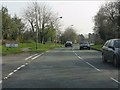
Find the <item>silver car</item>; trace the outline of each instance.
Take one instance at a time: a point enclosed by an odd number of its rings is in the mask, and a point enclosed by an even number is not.
[[[120,65],[120,39],[111,39],[107,41],[106,42],[102,48],[102,60],[104,63],[108,61],[112,62],[115,67],[116,65],[116,67]]]

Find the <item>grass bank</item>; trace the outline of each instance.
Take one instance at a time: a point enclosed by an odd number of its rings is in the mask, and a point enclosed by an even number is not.
[[[28,52],[32,53],[37,52],[42,52],[55,48],[62,47],[62,45],[60,44],[54,43],[50,43],[42,44],[38,43],[38,49],[36,49],[36,43],[19,43],[19,47],[17,48],[8,48],[4,46],[0,46],[0,50],[2,50],[1,54],[2,52],[2,56],[3,55],[16,54],[24,52]]]

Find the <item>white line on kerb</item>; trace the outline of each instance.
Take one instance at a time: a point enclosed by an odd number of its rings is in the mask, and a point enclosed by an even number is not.
[[[38,55],[39,54],[35,54],[31,56],[30,56],[24,59],[27,60],[33,57],[34,56]]]
[[[2,80],[0,80],[0,85],[2,82]]]
[[[84,63],[86,63],[98,71],[99,71],[101,70],[97,68],[91,64],[87,62]]]
[[[110,79],[111,79],[117,83],[120,84],[120,82],[115,79],[111,77]]]

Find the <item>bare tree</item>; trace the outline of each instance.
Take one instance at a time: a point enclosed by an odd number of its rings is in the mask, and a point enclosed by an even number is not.
[[[30,5],[28,7],[24,12],[24,16],[26,20],[27,20],[31,27],[32,33],[33,31],[33,36],[35,36],[35,34],[37,39],[38,37],[39,42],[44,43],[45,43],[45,35],[48,34],[48,30],[47,32],[46,27],[49,25],[50,26],[52,22],[53,27],[54,26],[56,26],[57,20],[56,20],[57,18],[54,12],[52,12],[51,8],[45,3],[39,3],[39,4],[36,2],[35,2]],[[35,33],[38,32],[37,36]],[[58,24],[57,25],[58,27]]]

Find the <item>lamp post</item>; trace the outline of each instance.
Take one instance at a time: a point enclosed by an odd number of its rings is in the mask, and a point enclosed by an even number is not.
[[[52,23],[53,23],[59,19],[63,18],[61,17],[59,17],[55,19]],[[56,36],[55,43],[57,40],[58,35],[56,33]]]

